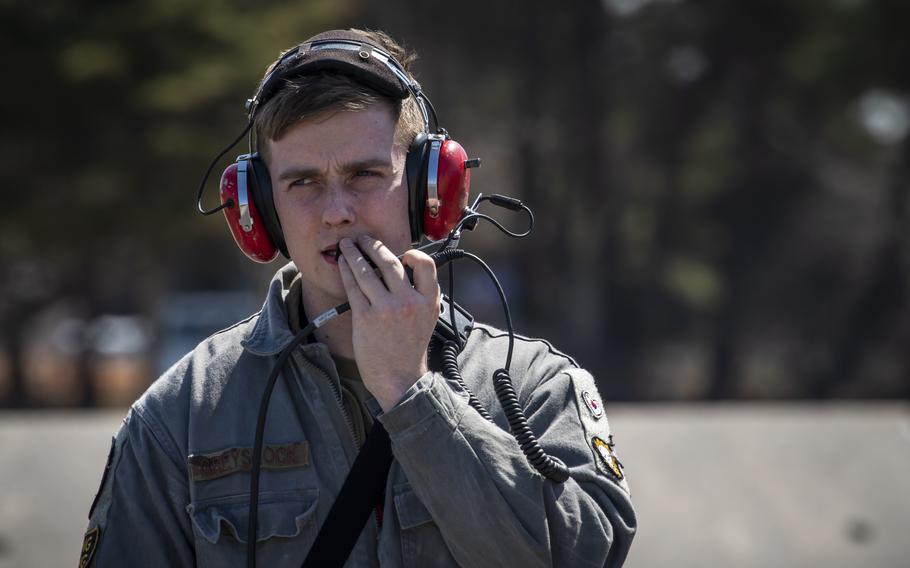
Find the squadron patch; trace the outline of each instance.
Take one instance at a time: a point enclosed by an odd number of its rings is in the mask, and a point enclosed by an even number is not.
[[[622,465],[617,458],[613,450],[612,436],[609,437],[610,441],[608,442],[597,436],[592,437],[592,444],[597,454],[602,461],[602,463],[618,480],[622,480],[624,476],[622,469]]]
[[[89,566],[94,556],[100,537],[100,531],[99,527],[93,527],[85,533],[79,564],[79,568],[85,568]]]
[[[603,407],[599,399],[589,391],[582,391],[582,397],[583,401],[594,418],[599,420],[604,414]]]
[[[580,369],[573,369],[566,372],[571,379],[575,395],[576,410],[583,437],[580,441],[586,446],[592,454],[589,459],[597,473],[620,487],[625,493],[631,493],[623,465],[616,454],[612,437],[612,432],[603,399],[599,393],[593,377],[588,373]]]

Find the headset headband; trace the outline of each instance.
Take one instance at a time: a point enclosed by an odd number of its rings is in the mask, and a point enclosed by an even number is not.
[[[262,81],[253,98],[246,100],[251,122],[259,107],[267,103],[281,88],[281,81],[326,69],[341,71],[366,84],[383,94],[399,100],[411,95],[418,104],[424,123],[424,131],[429,133],[430,119],[427,105],[432,109],[432,105],[423,93],[419,84],[410,77],[398,61],[387,51],[361,39],[355,32],[340,30],[319,35],[286,52]],[[373,61],[379,61],[382,66],[377,66]]]

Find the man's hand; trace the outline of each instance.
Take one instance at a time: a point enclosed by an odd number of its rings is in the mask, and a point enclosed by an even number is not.
[[[352,338],[355,358],[365,386],[375,396],[385,412],[394,407],[410,386],[427,371],[427,347],[440,312],[440,293],[434,261],[423,252],[412,250],[406,251],[399,261],[391,251],[375,238],[364,235],[357,238],[358,248],[351,239],[343,239],[340,243],[339,269],[351,308],[353,323]],[[382,274],[382,280],[362,255],[367,254]],[[404,265],[413,269],[413,287],[406,274]]]

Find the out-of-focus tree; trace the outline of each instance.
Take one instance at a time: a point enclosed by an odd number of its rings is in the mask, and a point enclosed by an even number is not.
[[[537,236],[522,244],[480,242],[505,264],[517,265],[521,280],[515,287],[527,329],[552,338],[597,372],[613,396],[643,398],[838,396],[906,396],[910,358],[905,352],[910,326],[907,304],[907,85],[899,54],[907,52],[906,5],[890,0],[733,3],[718,1],[601,0],[555,5],[546,2],[462,3],[457,16],[429,5],[372,13],[379,23],[413,39],[430,62],[422,71],[448,117],[454,114],[477,152],[493,156],[473,178],[479,191],[502,190],[524,197],[538,212]],[[875,135],[873,123],[889,134]]]
[[[202,168],[245,125],[242,105],[277,52],[322,29],[352,25],[383,29],[420,51],[417,72],[448,130],[485,164],[473,173],[474,191],[518,195],[538,213],[535,233],[525,242],[506,241],[485,226],[464,240],[488,257],[507,285],[521,330],[551,339],[595,372],[612,398],[903,396],[910,394],[908,276],[910,81],[902,66],[910,38],[901,27],[910,15],[910,6],[898,0],[814,0],[732,3],[721,0],[580,0],[566,3],[462,1],[457,7],[429,2],[204,2],[90,3],[53,0],[37,5],[5,4],[0,47],[18,56],[7,58],[2,153],[4,207],[0,209],[0,340],[16,366],[17,338],[32,314],[54,299],[73,298],[87,318],[104,312],[141,310],[168,289],[258,287],[275,267],[254,268],[233,248],[220,220],[195,217],[191,203]],[[500,315],[491,290],[459,268],[461,297],[478,316],[496,322]],[[220,163],[210,181],[206,204],[213,205]]]
[[[4,2],[0,46],[8,55],[3,66],[7,87],[0,95],[5,125],[0,154],[4,205],[0,210],[0,283],[0,349],[9,357],[13,387],[7,397],[11,404],[24,404],[19,341],[30,316],[50,302],[71,298],[84,318],[90,319],[103,312],[142,311],[166,288],[196,286],[231,288],[249,284],[253,271],[234,254],[219,220],[203,222],[194,214],[193,197],[205,164],[245,126],[243,103],[257,85],[266,63],[277,57],[279,50],[327,27],[346,25],[358,8],[348,1],[242,3],[234,1],[75,2],[51,0],[42,3]],[[15,294],[17,265],[49,273],[52,284],[25,300]],[[217,200],[218,167],[208,185],[207,205]],[[242,144],[228,158],[244,151]],[[85,403],[93,402],[89,389]],[[176,265],[186,270],[165,270]]]

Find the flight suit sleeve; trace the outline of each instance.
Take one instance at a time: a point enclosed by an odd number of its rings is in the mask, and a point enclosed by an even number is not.
[[[192,531],[185,507],[189,500],[186,468],[161,427],[134,407],[128,414],[113,441],[99,490],[89,512],[89,522],[80,557],[79,566],[191,566],[195,565]]]
[[[582,369],[568,368],[544,378],[520,401],[542,448],[568,465],[571,477],[564,483],[549,481],[531,467],[500,413],[495,424],[483,419],[468,403],[468,397],[435,372],[422,376],[395,408],[379,417],[391,437],[394,454],[414,491],[431,516],[456,562],[466,566],[620,566],[624,561],[636,529],[636,519],[623,469],[614,451],[612,436],[592,376]]]

